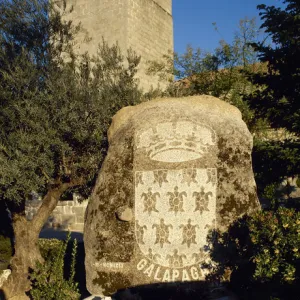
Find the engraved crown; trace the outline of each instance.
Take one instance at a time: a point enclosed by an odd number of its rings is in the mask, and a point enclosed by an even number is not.
[[[205,125],[188,121],[180,121],[176,122],[169,122],[161,123],[154,127],[137,133],[137,148],[147,148],[147,153],[152,160],[168,162],[178,162],[187,161],[200,158],[208,151],[208,147],[215,144],[216,137],[214,131],[209,127]]]

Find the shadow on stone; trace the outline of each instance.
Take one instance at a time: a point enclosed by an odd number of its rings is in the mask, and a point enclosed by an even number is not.
[[[257,255],[257,245],[254,245],[251,239],[249,227],[249,221],[252,217],[244,216],[232,224],[227,231],[222,233],[215,230],[211,230],[207,238],[208,245],[212,245],[210,252],[210,256],[215,265],[213,272],[206,277],[206,281],[191,282],[161,283],[138,286],[120,290],[112,296],[112,299],[121,300],[125,300],[129,299],[136,300],[164,300],[168,299],[173,300],[205,299],[210,300],[269,300],[274,299],[279,300],[298,300],[300,292],[300,261],[298,260],[293,263],[296,269],[295,280],[292,282],[284,282],[280,273],[270,278],[255,278],[255,270],[256,266],[252,259]],[[266,245],[266,249],[270,246]]]
[[[209,300],[217,299],[228,300],[237,300],[233,293],[224,286],[218,285],[215,286],[210,283],[203,281],[198,281],[196,282],[188,282],[184,283],[180,282],[170,283],[163,283],[144,285],[139,286],[122,290],[119,290],[116,294],[112,296],[112,299],[121,300],[141,300],[184,300],[206,299]]]
[[[145,102],[137,106],[124,108],[115,115],[108,133],[109,149],[87,208],[85,223],[85,239],[87,288],[94,295],[109,295],[129,286],[142,286],[150,284],[150,289],[146,288],[145,297],[149,290],[155,289],[154,299],[158,299],[158,282],[205,280],[205,273],[201,264],[209,264],[206,248],[206,237],[209,230],[217,228],[224,231],[232,222],[245,213],[251,214],[260,209],[251,163],[252,136],[241,117],[241,113],[234,107],[214,97],[204,95],[186,98],[166,98]],[[174,297],[189,291],[184,284],[184,289],[175,290]],[[190,296],[186,295],[178,298],[185,299]],[[191,288],[190,293],[196,293]]]
[[[6,298],[2,289],[0,289],[0,300],[6,300]]]
[[[249,221],[252,217],[244,216],[233,223],[226,232],[222,233],[213,230],[208,237],[208,242],[213,241],[213,248],[210,253],[212,261],[216,264],[215,270],[206,280],[216,282],[223,280],[227,281],[227,288],[233,292],[239,299],[248,300],[256,299],[257,300],[277,299],[284,300],[298,300],[300,292],[300,263],[299,259],[292,262],[296,269],[295,279],[292,283],[281,280],[283,275],[279,273],[271,278],[255,278],[256,265],[253,260],[257,255],[258,247],[254,245],[251,239],[249,227]],[[269,249],[270,245],[266,245],[264,249]],[[265,269],[269,267],[266,261]]]

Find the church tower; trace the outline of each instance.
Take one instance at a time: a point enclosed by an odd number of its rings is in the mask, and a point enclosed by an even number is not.
[[[91,41],[81,44],[79,50],[82,53],[86,51],[93,55],[96,52],[98,44],[102,41],[102,36],[109,44],[118,43],[123,53],[126,54],[127,49],[132,48],[136,53],[142,57],[137,77],[140,79],[141,86],[145,91],[149,90],[151,86],[157,87],[158,83],[158,79],[152,76],[146,75],[147,61],[160,61],[163,55],[173,52],[173,30],[172,7],[172,0],[67,0],[67,4],[73,6],[73,10],[71,18],[75,24],[81,22],[83,28],[91,38]],[[165,83],[159,83],[163,87]]]

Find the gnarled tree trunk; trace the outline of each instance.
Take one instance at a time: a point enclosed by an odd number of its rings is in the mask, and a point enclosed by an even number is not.
[[[38,240],[41,229],[56,206],[62,194],[70,185],[61,185],[57,188],[49,190],[42,202],[41,206],[34,217],[32,221],[27,221],[24,208],[21,212],[13,213],[13,226],[15,239],[15,243],[14,247],[15,251],[13,258],[11,260],[11,266],[12,272],[8,279],[4,284],[2,288],[7,300],[18,300],[29,299],[25,293],[29,291],[31,287],[29,277],[29,270],[34,268],[37,262],[42,262],[43,261],[38,244]]]

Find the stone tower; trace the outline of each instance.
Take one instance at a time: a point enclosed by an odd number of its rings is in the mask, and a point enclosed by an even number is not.
[[[88,51],[90,54],[94,54],[103,37],[110,45],[117,42],[125,54],[127,49],[132,48],[142,59],[139,68],[138,77],[143,88],[146,92],[151,86],[156,87],[159,79],[145,74],[148,60],[161,60],[163,55],[173,51],[173,31],[172,8],[172,0],[72,0],[68,0],[67,3],[73,6],[73,10],[71,17],[75,24],[81,22],[83,29],[87,31],[91,41],[84,43],[80,45],[80,52]],[[159,83],[163,87],[165,83]]]

